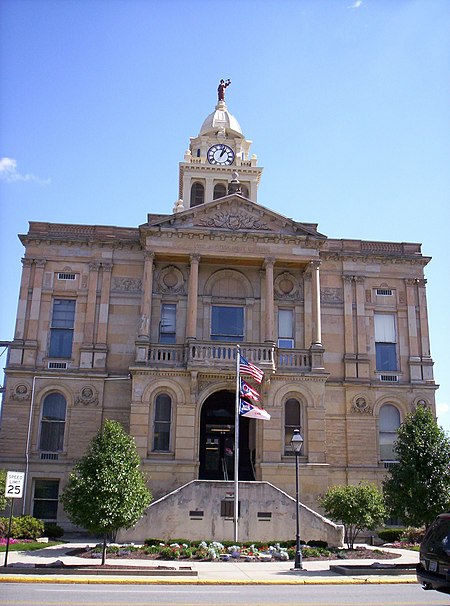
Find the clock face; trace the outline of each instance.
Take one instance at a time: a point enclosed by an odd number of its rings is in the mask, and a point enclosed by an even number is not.
[[[234,160],[234,153],[232,149],[228,146],[224,144],[216,144],[209,149],[207,155],[208,160],[210,164],[223,166],[227,165],[231,165]]]

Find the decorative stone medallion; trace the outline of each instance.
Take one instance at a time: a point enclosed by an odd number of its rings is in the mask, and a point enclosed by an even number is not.
[[[366,414],[371,414],[372,412],[372,408],[365,398],[360,396],[354,400],[351,410],[353,413]]]
[[[75,400],[75,405],[92,406],[97,406],[99,402],[98,397],[96,390],[90,386],[84,386]]]
[[[18,384],[12,391],[11,395],[11,399],[20,402],[22,402],[30,399],[31,393],[30,387],[26,384]]]

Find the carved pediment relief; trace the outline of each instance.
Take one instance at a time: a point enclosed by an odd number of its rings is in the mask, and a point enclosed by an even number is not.
[[[183,229],[191,229],[224,230],[234,232],[254,232],[271,234],[299,236],[307,236],[319,239],[326,239],[323,235],[318,232],[315,224],[305,224],[296,222],[279,214],[246,199],[239,195],[232,195],[206,203],[148,224],[148,227]]]

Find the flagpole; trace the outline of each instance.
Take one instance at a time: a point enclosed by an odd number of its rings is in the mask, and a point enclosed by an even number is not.
[[[239,471],[239,411],[240,389],[240,347],[237,343],[236,360],[236,391],[235,414],[234,451],[234,540],[237,544],[238,538],[238,487],[239,477],[238,479]]]

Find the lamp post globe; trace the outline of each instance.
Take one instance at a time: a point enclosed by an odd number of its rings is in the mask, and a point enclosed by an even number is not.
[[[299,490],[299,455],[300,455],[304,440],[299,429],[295,429],[290,442],[291,447],[295,455],[296,479],[296,550],[293,570],[296,571],[303,570],[302,559],[302,554],[300,542],[300,513]]]

